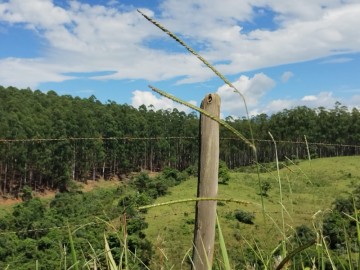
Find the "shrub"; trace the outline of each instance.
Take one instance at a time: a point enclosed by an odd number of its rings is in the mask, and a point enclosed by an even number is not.
[[[236,210],[234,215],[237,220],[242,223],[249,224],[254,224],[253,219],[254,221],[255,215],[253,213],[244,211],[239,209],[237,210]]]
[[[294,238],[295,236],[295,242],[299,245],[303,245],[315,239],[316,235],[314,231],[309,228],[309,227],[305,225],[301,225],[295,228],[295,233]]]
[[[197,177],[198,175],[198,165],[192,165],[190,166],[184,170],[188,175],[189,176],[193,176]]]
[[[219,183],[224,184],[228,184],[228,182],[230,179],[230,175],[229,170],[225,162],[224,161],[220,161],[219,164],[219,168],[218,177]]]
[[[132,184],[140,193],[145,192],[148,190],[148,186],[151,180],[148,174],[149,173],[142,172],[141,173],[135,176],[132,180]]]
[[[333,203],[333,210],[325,216],[323,223],[323,231],[324,235],[329,241],[329,245],[331,249],[345,249],[347,245],[350,246],[353,251],[358,252],[359,248],[357,241],[357,233],[356,222],[348,217],[350,216],[354,216],[355,209],[359,208],[360,204],[360,186],[357,186],[352,193],[352,195],[347,198],[337,198]]]
[[[268,196],[268,192],[271,188],[271,183],[268,181],[263,181],[261,184],[261,195],[268,197],[266,196]]]
[[[21,197],[22,201],[28,201],[32,199],[33,198],[32,191],[31,187],[30,187],[26,185],[26,186],[23,187]]]

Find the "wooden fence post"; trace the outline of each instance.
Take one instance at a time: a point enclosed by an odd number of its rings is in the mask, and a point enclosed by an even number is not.
[[[218,177],[219,155],[219,124],[205,115],[200,115],[200,148],[199,163],[198,184],[197,197],[216,197],[218,189]],[[200,270],[207,269],[211,269],[213,258],[215,236],[216,210],[217,201],[197,201],[196,206],[196,210],[194,234],[193,263],[192,269]],[[216,94],[208,94],[203,100],[200,107],[205,110],[210,114],[219,118],[220,112],[220,97]]]

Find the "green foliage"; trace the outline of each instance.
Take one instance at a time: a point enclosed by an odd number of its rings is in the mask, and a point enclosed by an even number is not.
[[[295,243],[299,246],[300,246],[315,240],[316,236],[316,233],[306,225],[300,225],[295,228],[295,232],[294,237]]]
[[[225,162],[224,161],[220,161],[219,163],[219,167],[218,178],[220,184],[224,184],[224,185],[228,184],[229,181],[231,177],[230,178],[230,173],[228,168]]]
[[[331,249],[344,250],[349,246],[352,252],[360,252],[360,247],[357,238],[358,233],[356,225],[356,220],[354,219],[355,215],[355,210],[360,208],[360,186],[358,185],[354,190],[350,196],[346,197],[337,197],[333,203],[333,207],[332,211],[325,216],[323,226],[324,235],[326,236],[329,242],[329,246]],[[348,217],[354,217],[352,219]]]
[[[218,230],[218,234],[220,246],[221,253],[222,255],[222,259],[224,266],[226,270],[230,270],[231,269],[229,259],[227,250],[226,245],[223,234],[221,228],[221,226],[217,215],[216,217],[216,223]]]
[[[181,171],[189,167],[188,175],[196,175],[197,171],[196,165],[198,158],[198,116],[194,113],[187,114],[176,109],[155,111],[153,107],[142,106],[136,109],[128,105],[121,105],[109,100],[105,105],[94,97],[84,98],[57,95],[53,90],[46,93],[11,87],[1,87],[0,92],[0,128],[0,138],[9,139],[30,139],[30,141],[0,143],[0,175],[12,175],[14,179],[4,182],[1,187],[2,194],[17,196],[26,184],[35,191],[47,188],[58,189],[63,192],[71,191],[71,180],[81,181],[127,177],[128,173],[141,170],[160,171],[167,166]],[[276,169],[273,162],[274,150],[266,140],[269,129],[276,140],[294,141],[299,143],[282,143],[278,145],[279,166],[289,166],[286,157],[290,157],[295,163],[300,159],[307,158],[307,151],[303,135],[307,136],[309,143],[320,142],[324,144],[309,146],[310,156],[324,157],[356,154],[353,147],[338,147],[325,144],[356,144],[360,138],[360,112],[356,109],[350,110],[338,103],[330,111],[323,108],[313,109],[302,107],[282,111],[269,116],[263,114],[255,116],[250,119],[235,119],[228,117],[225,123],[237,130],[241,130],[245,137],[250,138],[249,123],[251,123],[253,132],[260,141],[256,141],[258,162],[265,165],[260,167],[261,171],[267,172]],[[225,161],[230,169],[241,167],[251,173],[255,168],[242,166],[253,164],[253,156],[248,154],[248,149],[244,142],[233,140],[220,140],[220,159]],[[220,127],[220,138],[232,137],[232,133]],[[132,140],[131,137],[142,138],[158,138],[150,142],[145,140]],[[31,141],[36,138],[55,139],[51,141]],[[190,139],[168,139],[172,137],[185,137]],[[94,138],[85,140],[76,140],[70,138]]]
[[[267,197],[268,195],[268,193],[272,187],[270,182],[268,181],[262,181],[261,184],[261,195]]]
[[[148,173],[144,172],[139,173],[141,174],[136,175],[133,179],[131,183],[133,184],[137,191],[138,190],[141,194],[142,192],[146,192],[148,191],[148,187],[151,181],[149,176]]]
[[[198,165],[193,165],[189,166],[189,167],[185,169],[185,171],[188,175],[189,176],[197,177],[198,175]]]
[[[186,180],[188,177],[187,173],[185,172],[183,173],[179,171],[176,169],[168,167],[165,167],[163,171],[162,172],[162,177],[167,180],[167,181],[169,184],[169,186],[173,186],[178,185],[182,182]]]
[[[22,192],[21,197],[22,201],[28,201],[32,199],[33,198],[32,194],[32,190],[31,187],[27,186],[24,186],[22,190]]]
[[[14,228],[19,231],[18,236],[21,238],[26,238],[28,237],[37,239],[47,231],[36,231],[44,227],[47,225],[45,221],[46,207],[42,201],[38,198],[34,198],[23,203],[15,206],[12,215],[12,220]]]
[[[138,192],[146,194],[149,198],[155,199],[161,196],[163,196],[168,193],[168,188],[178,185],[184,181],[188,178],[188,174],[185,172],[180,172],[173,168],[166,167],[163,172],[154,178],[150,178],[146,172],[142,172],[135,176],[131,181],[131,185],[135,187]]]
[[[255,215],[253,213],[249,212],[239,209],[237,209],[234,213],[235,218],[240,222],[243,223],[252,225],[253,224],[254,224]]]
[[[127,105],[121,105],[111,101],[104,105],[93,97],[82,99],[78,97],[60,96],[53,91],[46,93],[24,89],[20,90],[13,87],[0,88],[0,104],[5,105],[0,107],[0,139],[49,139],[49,141],[32,141],[4,143],[0,143],[0,174],[4,175],[6,167],[6,173],[13,176],[12,183],[8,181],[1,186],[1,192],[5,194],[18,195],[25,183],[35,191],[47,188],[58,189],[62,192],[73,191],[71,180],[86,182],[88,179],[96,180],[100,178],[108,179],[125,177],[128,173],[145,169],[153,171],[161,171],[166,165],[182,170],[197,162],[197,140],[185,140],[178,142],[164,137],[196,137],[198,133],[198,118],[196,114],[188,114],[175,110],[156,110],[142,106],[139,110]],[[131,140],[131,137],[139,138],[144,137],[160,138],[152,141]],[[86,140],[77,140],[72,138],[95,138]],[[176,149],[172,147],[173,141],[179,145]]]
[[[106,261],[102,251],[104,247],[102,235],[105,230],[109,229],[107,225],[112,223],[125,213],[127,218],[127,232],[129,236],[129,248],[131,252],[136,253],[139,259],[131,263],[135,268],[141,265],[140,261],[149,262],[152,252],[150,243],[146,238],[143,230],[148,226],[143,217],[137,210],[138,206],[150,203],[152,199],[145,193],[138,193],[131,189],[118,188],[111,190],[99,190],[87,193],[72,192],[58,193],[48,205],[37,198],[30,199],[15,206],[12,213],[0,219],[0,228],[4,237],[0,237],[0,269],[5,269],[7,265],[11,265],[9,269],[35,269],[35,262],[39,261],[40,269],[59,269],[66,260],[68,268],[74,263],[75,257],[78,262],[78,268],[82,269],[88,260],[95,256],[99,258],[99,268]],[[112,249],[115,243],[110,243]],[[68,251],[64,255],[64,248]]]

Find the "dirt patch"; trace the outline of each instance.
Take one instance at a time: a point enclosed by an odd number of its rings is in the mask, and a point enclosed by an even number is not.
[[[97,181],[89,180],[85,183],[77,183],[80,187],[81,191],[85,192],[89,192],[96,188],[108,188],[120,186],[121,182],[114,180],[110,181],[100,180]],[[22,202],[21,198],[16,199],[18,198],[8,197],[4,196],[0,197],[0,206],[3,207],[10,207]],[[38,192],[34,191],[33,196],[38,198],[45,199],[50,199],[54,198],[57,191],[51,190],[46,190],[43,192]]]
[[[96,188],[107,188],[116,187],[120,185],[122,183],[117,180],[106,180],[108,181],[103,180],[99,180],[95,181],[91,180],[89,180],[85,183],[81,183],[80,185],[83,192],[87,192],[91,191]]]
[[[0,205],[3,206],[11,206],[21,202],[23,200],[19,199],[11,198],[7,198],[1,197],[0,200]]]

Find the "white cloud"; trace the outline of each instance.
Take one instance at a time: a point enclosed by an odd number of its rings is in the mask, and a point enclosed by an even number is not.
[[[348,104],[348,108],[355,108],[360,109],[360,95],[356,95],[352,96],[351,100],[345,104]]]
[[[320,63],[325,64],[335,64],[346,63],[351,61],[354,59],[347,57],[335,57],[337,58],[333,58],[326,60],[325,60]]]
[[[305,101],[314,101],[318,99],[317,97],[313,95],[308,95],[310,96],[305,96],[300,100]]]
[[[72,79],[74,77],[62,75],[61,72],[62,68],[56,65],[51,64],[44,61],[40,59],[18,59],[8,58],[0,61],[0,84],[7,86],[14,86],[22,88],[30,87],[34,89],[42,82],[60,82],[66,80]]]
[[[258,111],[258,113],[265,113],[269,114],[274,113],[280,111],[284,109],[289,109],[296,106],[296,102],[295,100],[279,99],[275,99],[277,100],[273,100],[267,104],[263,108]]]
[[[243,75],[236,81],[232,83],[245,97],[247,106],[251,109],[255,107],[259,102],[262,97],[271,89],[275,86],[275,82],[269,77],[262,73],[254,74],[254,77],[250,78]],[[221,97],[221,110],[224,115],[245,115],[244,103],[239,94],[234,92],[229,86],[223,85],[218,89],[216,93]]]
[[[1,20],[6,21],[12,23],[24,23],[31,27],[47,28],[71,22],[67,11],[62,8],[58,7],[53,4],[51,0],[29,0],[25,1],[21,0],[12,0],[5,3],[0,4],[0,8]]]
[[[348,26],[360,24],[360,4],[355,1],[343,4],[339,1],[310,0],[301,2],[272,0],[244,1],[228,1],[204,0],[199,2],[170,0],[165,2],[163,23],[173,30],[184,34],[200,43],[205,44],[206,50],[204,50],[205,56],[213,61],[220,61],[229,60],[230,64],[217,65],[220,70],[229,74],[235,74],[242,71],[319,58],[333,54],[337,51],[359,51],[360,41],[357,37],[356,28]],[[257,16],[251,6],[262,7],[276,12],[275,20],[281,27],[275,30],[256,29],[247,33],[242,31],[242,21],[251,21]],[[193,16],[194,12],[198,16]]]
[[[250,70],[326,57],[344,52],[360,52],[360,42],[356,27],[350,27],[360,25],[360,3],[356,1],[322,0],[306,0],[297,2],[284,0],[227,0],[223,1],[215,0],[163,0],[160,5],[161,14],[156,15],[151,9],[141,9],[147,14],[154,17],[171,30],[186,38],[189,43],[198,47],[201,54],[211,61],[222,61],[217,67],[222,72],[228,75]],[[179,78],[178,83],[189,83],[205,81],[214,76],[193,56],[186,53],[176,53],[149,47],[149,41],[160,37],[167,39],[166,35],[148,22],[134,9],[118,9],[113,5],[108,6],[92,5],[76,1],[69,1],[67,7],[56,6],[52,0],[11,0],[0,3],[0,21],[33,29],[44,42],[49,45],[40,58],[28,60],[12,58],[0,59],[1,66],[11,63],[13,70],[1,75],[0,84],[24,85],[30,82],[32,86],[47,81],[59,81],[69,79],[62,73],[113,70],[118,72],[96,79],[144,79],[154,81]],[[244,33],[243,22],[253,23],[259,15],[253,6],[274,12],[274,19],[279,28],[271,30],[263,29],[254,29]],[[33,68],[37,71],[26,74],[22,72]],[[21,74],[25,77],[15,78],[12,74]],[[116,1],[110,0],[106,4],[114,4]],[[37,63],[34,68],[33,62]]]
[[[144,91],[136,90],[132,92],[133,96],[131,105],[137,108],[142,105],[144,105],[148,108],[151,104],[156,110],[165,109],[163,110],[169,109],[173,109],[175,108],[179,110],[179,111],[183,111],[188,113],[192,111],[189,107],[179,104],[165,97],[159,97],[155,96],[152,92],[148,91]],[[190,100],[192,101],[187,101],[190,103],[194,105],[198,105],[196,101]]]
[[[111,5],[109,6],[114,5],[118,4],[118,1],[116,0],[109,0],[107,3],[107,5]]]
[[[263,113],[270,114],[278,112],[285,109],[291,109],[298,106],[305,106],[311,108],[325,107],[326,108],[333,108],[336,101],[341,101],[342,103],[343,99],[338,97],[334,97],[332,92],[328,92],[324,91],[316,95],[308,95],[298,99],[279,99],[273,100],[266,104],[262,104],[254,110],[252,115]]]
[[[286,83],[289,79],[293,77],[294,75],[292,72],[288,71],[287,71],[283,73],[281,77],[281,81],[284,83]]]
[[[343,99],[334,97],[332,92],[328,92],[324,91],[316,95],[304,96],[300,101],[296,102],[297,104],[295,105],[306,106],[311,108],[324,107],[333,107],[336,101],[340,101]]]

